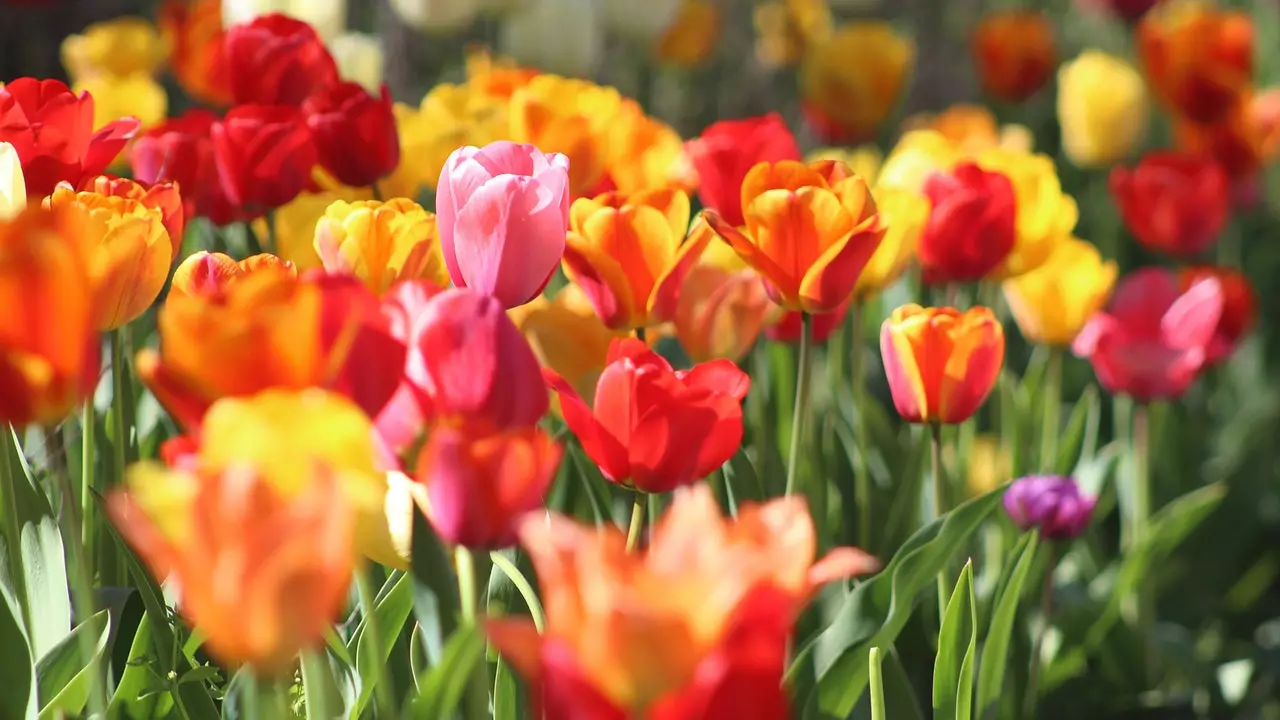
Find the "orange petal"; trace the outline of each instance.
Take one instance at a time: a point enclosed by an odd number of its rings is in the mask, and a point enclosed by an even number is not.
[[[696,237],[692,237],[680,247],[675,259],[658,278],[648,299],[647,308],[650,321],[665,322],[674,320],[680,292],[690,272],[697,263],[713,236],[707,233],[699,233]]]
[[[822,172],[799,161],[786,160],[775,163],[761,162],[754,166],[743,179],[741,190],[741,206],[745,209],[759,196],[768,190],[785,189],[795,191],[802,187],[828,187],[827,179]]]
[[[733,249],[744,262],[767,279],[783,276],[783,270],[748,237],[713,210],[705,210],[701,216],[716,235]]]
[[[780,304],[795,310],[803,309],[800,297],[802,282],[829,247],[846,242],[854,227],[853,220],[834,193],[824,188],[804,187],[796,191],[779,189],[766,191],[745,212],[749,231],[760,251],[772,260],[779,272],[770,275],[757,267],[776,290]],[[856,283],[856,273],[866,263],[864,259],[854,272],[853,279]],[[826,304],[824,298],[815,304]]]
[[[886,230],[880,222],[875,218],[827,249],[804,275],[799,292],[804,311],[818,313],[833,312],[852,294],[862,271],[883,240]]]
[[[615,258],[598,245],[587,241],[576,233],[570,232],[566,239],[566,245],[562,261],[565,272],[571,282],[581,288],[600,319],[608,328],[624,328],[633,316],[636,304],[625,271]]]

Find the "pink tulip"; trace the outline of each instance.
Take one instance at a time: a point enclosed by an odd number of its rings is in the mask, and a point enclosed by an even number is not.
[[[570,195],[567,157],[557,153],[544,154],[534,146],[501,141],[479,148],[472,146],[459,148],[447,160],[439,181],[436,200],[438,228],[445,262],[453,284],[495,297],[506,308],[524,305],[540,293],[562,259],[569,220]]]
[[[1141,402],[1179,397],[1186,390],[1205,364],[1223,308],[1224,298],[1221,283],[1212,277],[1197,281],[1183,293],[1176,275],[1162,268],[1147,267],[1137,270],[1124,277],[1117,287],[1108,310],[1096,314],[1090,319],[1073,344],[1075,355],[1089,359],[1101,384],[1111,393],[1124,393]]]

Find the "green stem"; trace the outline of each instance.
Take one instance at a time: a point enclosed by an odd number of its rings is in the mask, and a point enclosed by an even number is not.
[[[371,664],[375,694],[375,701],[380,717],[391,717],[394,711],[391,694],[391,689],[385,676],[386,654],[382,645],[382,639],[376,609],[376,597],[370,583],[367,567],[358,566],[354,574],[361,610],[365,622],[364,636],[374,657]]]
[[[246,221],[242,223],[245,233],[248,255],[254,255],[264,253],[262,242],[253,226],[253,221]]]
[[[1043,419],[1041,431],[1040,468],[1042,473],[1052,473],[1056,464],[1056,459],[1060,430],[1062,383],[1062,349],[1055,347],[1049,348],[1048,363],[1044,382],[1043,411]]]
[[[866,350],[862,335],[862,305],[855,301],[851,307],[853,333],[850,354],[853,399],[857,418],[854,428],[856,452],[854,472],[855,478],[855,503],[858,509],[858,547],[870,549],[872,541],[872,486],[869,468],[868,455],[870,448],[866,415],[869,401],[867,394],[863,367]]]
[[[1140,548],[1145,544],[1149,533],[1149,521],[1151,513],[1150,436],[1149,407],[1146,403],[1138,403],[1133,409],[1133,467],[1134,475],[1133,498],[1133,548]],[[1151,582],[1143,582],[1138,585],[1137,609],[1137,624],[1144,646],[1148,682],[1153,684],[1158,676],[1159,654],[1155,645],[1155,599]]]
[[[121,329],[116,329],[111,335],[113,403],[112,414],[112,431],[113,453],[115,476],[112,481],[117,484],[123,482],[128,460],[128,448],[129,426],[127,422],[128,413],[125,407],[127,400],[127,362],[125,358],[124,337]]]
[[[935,518],[941,518],[946,510],[944,470],[942,460],[942,442],[941,423],[930,423],[931,441],[931,460],[933,487],[933,505]],[[947,573],[945,567],[937,574],[937,585],[939,617],[940,621],[945,617],[945,610],[948,599],[947,586]]]
[[[279,250],[276,217],[275,211],[268,211],[265,215],[265,222],[267,227],[268,243],[267,253],[278,254]]]
[[[545,613],[536,592],[529,581],[514,562],[499,552],[493,550],[490,554],[491,560],[512,582],[524,600],[530,612],[532,620],[538,632],[542,633],[545,629]]]
[[[0,432],[3,436],[0,440],[0,505],[5,511],[5,516],[0,524],[8,554],[9,575],[18,604],[24,627],[31,627],[31,610],[29,606],[20,540],[22,529],[17,501],[18,494],[16,484],[19,480],[14,471],[18,465],[21,450],[14,430],[6,423],[0,423]]]
[[[464,625],[475,626],[477,621],[477,610],[480,599],[477,592],[479,576],[474,556],[470,549],[459,545],[455,550],[455,558],[462,618]],[[486,665],[483,661],[473,672],[466,697],[467,710],[463,717],[489,717],[488,681]],[[483,578],[487,580],[487,573]]]
[[[327,720],[334,715],[329,700],[337,694],[326,654],[323,649],[304,652],[300,661],[307,720]]]
[[[374,181],[370,187],[372,196],[375,201],[383,202],[385,199],[378,181]]]
[[[274,679],[256,676],[246,689],[249,695],[250,707],[249,720],[280,720],[292,717],[281,684]]]
[[[1038,681],[1042,664],[1041,657],[1044,641],[1051,623],[1053,608],[1053,577],[1059,558],[1056,544],[1050,543],[1048,547],[1049,554],[1047,568],[1042,587],[1040,611],[1041,623],[1035,636],[1029,661],[1029,674],[1023,708],[1023,717],[1029,720],[1034,720],[1038,696]]]
[[[796,394],[791,427],[791,434],[786,476],[785,495],[789,496],[795,493],[806,421],[808,413],[809,393],[812,359],[812,316],[808,313],[801,313],[802,324],[797,372]],[[816,515],[822,512],[822,508],[810,508],[810,512]]]
[[[94,525],[94,516],[92,512],[93,493],[95,489],[96,459],[96,417],[92,394],[85,401],[82,416],[82,458],[79,501],[83,520],[81,531],[81,538],[85,551],[86,562],[92,565],[95,556],[96,533]],[[88,567],[90,577],[93,577],[93,567]]]
[[[872,720],[886,720],[882,670],[882,653],[879,647],[872,647],[869,652],[869,676],[871,715]]]
[[[644,493],[637,490],[634,494],[632,509],[627,538],[626,543],[626,549],[628,553],[634,552],[638,546],[644,525],[645,503]]]

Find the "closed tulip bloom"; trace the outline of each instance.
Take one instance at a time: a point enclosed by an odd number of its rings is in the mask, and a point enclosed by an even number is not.
[[[30,424],[53,425],[65,418],[97,385],[100,362],[100,348],[95,319],[94,295],[90,272],[90,251],[83,239],[76,219],[34,206],[10,218],[0,219],[0,306],[8,309],[0,315],[0,421],[20,427]]]
[[[184,259],[174,271],[166,302],[173,302],[180,298],[198,296],[210,299],[224,297],[229,286],[251,275],[258,273],[279,273],[287,277],[296,278],[297,272],[293,264],[269,254],[254,255],[239,261],[222,253],[199,251]]]
[[[918,245],[930,214],[930,202],[918,194],[894,188],[874,188],[873,193],[878,211],[887,229],[884,238],[859,276],[854,292],[854,301],[863,301],[883,291],[898,280],[916,255]]]
[[[294,198],[310,184],[312,169],[317,163],[317,150],[301,114],[292,108],[281,106],[240,105],[228,112],[222,120],[211,125],[211,134],[219,180],[228,199],[243,212],[252,216],[259,215],[285,204]]]
[[[853,176],[843,164],[822,162],[808,166],[792,160],[774,164],[760,163],[749,172],[740,189],[747,226],[742,231],[711,210],[703,216],[714,231],[737,252],[744,261],[763,276],[770,299],[787,309],[819,314],[833,311],[851,295],[861,272],[885,235],[885,227],[863,178]]]
[[[1082,494],[1076,482],[1071,477],[1055,476],[1029,476],[1015,480],[1002,497],[1003,506],[1010,518],[1019,529],[1025,532],[1034,528],[1039,530],[1041,537],[1050,540],[1071,540],[1081,535],[1088,525],[1097,499]]]
[[[709,0],[684,0],[676,17],[657,40],[655,44],[655,56],[661,61],[683,67],[695,67],[703,63],[712,53],[721,31],[722,20],[720,8]]]
[[[391,0],[390,6],[404,23],[421,32],[440,34],[444,34],[465,28],[475,20],[483,6],[483,0]]]
[[[738,120],[724,120],[707,127],[701,136],[686,143],[686,150],[698,177],[699,198],[704,207],[715,211],[727,222],[737,227],[745,224],[741,188],[748,173],[758,164],[764,162],[775,163],[787,160],[801,160],[801,154],[795,138],[780,115],[772,113],[766,115]]]
[[[737,362],[753,347],[761,331],[778,309],[769,299],[758,274],[751,269],[729,270],[709,264],[700,264],[693,268],[679,292],[674,322],[676,335],[688,356],[697,363],[721,358]],[[815,330],[829,315],[821,315],[814,318]]]
[[[447,543],[480,549],[509,547],[517,542],[517,524],[527,514],[542,509],[545,495],[554,479],[563,450],[544,430],[530,426],[487,435],[476,435],[450,426],[433,429],[419,458],[416,479],[425,486],[424,512],[438,535]]]
[[[793,496],[761,505],[743,504],[735,520],[724,518],[709,487],[698,486],[676,495],[670,509],[654,526],[647,551],[628,554],[622,533],[611,528],[601,531],[557,515],[526,518],[519,526],[520,543],[533,558],[546,610],[546,629],[541,635],[527,619],[497,619],[486,622],[488,636],[519,673],[534,684],[538,716],[565,718],[589,711],[592,718],[648,717],[681,720],[709,718],[786,718],[789,704],[783,678],[793,622],[824,583],[876,570],[875,559],[854,548],[837,548],[819,559],[816,533],[804,501]]]
[[[306,98],[318,91],[339,81],[337,65],[314,28],[305,22],[277,13],[256,17],[252,22],[228,28],[224,41],[224,49],[229,75],[231,92],[237,105],[247,104],[300,106]]]
[[[605,178],[613,184],[617,191],[630,194],[648,190],[673,187],[689,191],[698,185],[698,178],[684,142],[670,125],[656,118],[647,115],[635,100],[624,99],[617,113],[611,120],[603,135]]]
[[[556,74],[573,77],[591,77],[605,56],[605,34],[603,9],[598,3],[582,3],[571,0],[538,0],[522,4],[503,14],[498,33],[498,46],[504,54],[514,58],[523,65]],[[556,42],[547,42],[552,37],[558,38]]]
[[[1220,283],[1223,296],[1223,308],[1214,335],[1207,352],[1206,364],[1214,364],[1229,358],[1239,343],[1255,327],[1258,317],[1258,301],[1257,294],[1248,278],[1241,272],[1230,267],[1202,265],[1185,268],[1180,272],[1180,285],[1184,292],[1203,279],[1214,278]]]
[[[233,103],[229,69],[224,46],[224,33],[221,15],[221,0],[161,0],[157,12],[157,21],[165,46],[170,48],[168,68],[184,91],[194,99],[216,106],[227,106]]]
[[[1089,359],[1102,386],[1110,393],[1128,395],[1140,402],[1162,399],[1174,399],[1182,395],[1206,363],[1223,312],[1224,296],[1221,283],[1214,277],[1201,279],[1184,291],[1173,273],[1162,268],[1148,267],[1131,272],[1121,279],[1108,308],[1092,317],[1072,345],[1075,355]]]
[[[802,318],[800,312],[790,311],[781,314],[775,322],[766,328],[766,336],[773,341],[796,345],[802,341]],[[813,343],[822,344],[843,324],[850,305],[846,302],[830,313],[814,316],[811,323],[810,338]]]
[[[140,182],[155,185],[174,183],[180,188],[184,209],[184,218],[206,217],[216,225],[226,225],[238,219],[237,211],[228,198],[219,180],[211,132],[217,116],[205,110],[194,109],[150,128],[135,139],[130,155],[134,178]]]
[[[621,97],[616,89],[595,84],[586,80],[548,75],[538,75],[511,94],[509,110],[511,139],[537,147],[545,152],[562,154],[569,159],[570,191],[574,197],[597,194],[597,189],[604,178],[605,160],[603,137],[611,119],[620,109]]]
[[[848,144],[870,139],[890,115],[905,87],[915,61],[915,47],[911,41],[896,32],[890,24],[882,22],[855,22],[838,27],[830,38],[814,47],[805,59],[801,70],[800,85],[806,116],[824,141]]]
[[[121,17],[92,24],[82,32],[66,37],[60,46],[63,65],[73,82],[94,75],[102,74],[123,77],[138,74],[154,76],[163,64],[167,53],[158,29],[150,21],[137,17]]]
[[[25,182],[21,161],[12,145],[4,142],[0,142],[0,220],[7,220],[20,212],[26,207],[27,201]]]
[[[171,262],[175,261],[181,250],[185,229],[185,216],[184,203],[179,191],[178,185],[172,182],[157,182],[148,186],[133,180],[111,176],[97,176],[82,183],[79,189],[100,195],[120,197],[138,201],[146,208],[157,210],[161,213],[162,222],[171,242]]]
[[[911,304],[896,308],[882,326],[880,342],[882,356],[894,404],[900,416],[908,422],[953,424],[964,422],[983,404],[996,382],[1004,360],[1005,341],[1003,328],[989,308],[975,307],[962,313],[954,308],[926,308]]]
[[[1196,0],[1166,2],[1142,18],[1136,29],[1137,49],[1149,84],[1156,98],[1168,109],[1196,123],[1214,123],[1228,114],[1238,98],[1248,91],[1254,79],[1254,32],[1252,18],[1246,12],[1224,10]]]
[[[1056,50],[1052,24],[1042,12],[1028,10],[1009,10],[989,14],[981,21],[972,38],[972,51],[977,70],[984,92],[998,99],[1011,102],[1023,102],[1039,90],[1051,77],[1057,65]]]
[[[467,287],[496,298],[507,308],[525,304],[542,291],[563,256],[570,209],[568,158],[556,153],[545,154],[536,147],[509,142],[495,142],[483,148],[471,146],[458,149],[450,157],[441,174],[436,197],[438,227],[446,267],[455,286]]]
[[[1043,263],[1059,240],[1070,235],[1079,218],[1078,206],[1073,198],[1063,192],[1053,160],[1045,155],[993,149],[979,155],[977,161],[982,170],[1003,173],[1012,182],[1015,199],[1015,221],[1016,239],[1013,247],[994,271],[996,278],[1013,277],[1033,269]]]
[[[1074,165],[1085,168],[1107,167],[1129,156],[1145,137],[1148,121],[1148,101],[1145,81],[1135,68],[1124,59],[1096,50],[1086,50],[1077,58],[1063,65],[1058,74],[1057,114],[1062,133],[1063,150]]]
[[[1110,175],[1110,190],[1126,227],[1140,243],[1149,249],[1181,257],[1193,257],[1209,249],[1217,241],[1227,222],[1231,206],[1228,177],[1214,161],[1200,157],[1169,152],[1146,153],[1134,168],[1116,167]]]
[[[320,164],[342,184],[350,186],[370,186],[395,169],[400,159],[400,149],[389,89],[383,86],[380,97],[374,97],[357,83],[343,82],[321,89],[304,101],[302,109],[317,148]]]
[[[315,248],[327,272],[353,274],[377,294],[385,293],[396,281],[407,279],[427,279],[439,285],[447,284],[448,278],[440,248],[435,216],[411,200],[398,198],[384,203],[379,201],[335,202],[317,222],[315,234]]]
[[[698,481],[728,461],[741,445],[743,428],[741,402],[750,387],[750,378],[731,362],[722,359],[698,365],[687,371],[674,371],[668,362],[637,339],[620,339],[611,348],[608,363],[597,384],[593,406],[588,406],[570,385],[552,371],[543,372],[559,399],[565,422],[581,442],[584,450],[609,481],[644,492],[659,493]]]
[[[52,193],[57,183],[65,181],[77,186],[84,178],[102,174],[139,129],[137,118],[124,118],[105,124],[94,130],[94,98],[87,93],[74,94],[62,81],[19,78],[0,87],[0,140],[13,146],[22,162],[27,195],[31,197],[43,197]]]
[[[1002,286],[1005,298],[1023,336],[1032,342],[1058,346],[1069,345],[1092,316],[1106,304],[1117,277],[1118,269],[1114,261],[1103,261],[1098,249],[1088,242],[1072,237],[1057,242],[1051,255],[1042,265],[1022,275],[1004,281]]]
[[[331,39],[339,35],[346,28],[347,12],[347,0],[332,0],[322,3],[317,3],[306,0],[221,0],[223,25],[228,28],[253,21],[257,17],[274,13],[280,13],[311,25],[322,38]]]
[[[959,164],[950,172],[930,174],[922,190],[931,203],[930,216],[919,241],[918,256],[924,282],[931,285],[977,281],[999,268],[1013,250],[1018,237],[1015,186],[1005,174],[986,170],[970,160]]]

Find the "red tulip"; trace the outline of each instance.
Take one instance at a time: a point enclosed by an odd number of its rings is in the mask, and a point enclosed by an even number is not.
[[[588,406],[564,379],[549,370],[543,371],[549,385],[559,396],[563,418],[608,480],[646,492],[659,493],[698,481],[730,459],[740,446],[743,433],[741,402],[750,388],[750,378],[729,360],[714,360],[685,371],[674,371],[666,360],[635,338],[615,339],[597,386],[593,408]]]
[[[308,186],[317,158],[315,145],[300,113],[292,108],[280,106],[242,105],[232,109],[221,121],[212,124],[211,133],[218,173],[223,190],[230,201],[246,214],[256,216],[283,205],[295,198]]]
[[[1231,201],[1228,177],[1217,163],[1203,158],[1171,152],[1147,153],[1134,168],[1118,166],[1112,170],[1109,181],[1112,196],[1128,229],[1140,243],[1150,249],[1178,256],[1194,256],[1206,250],[1215,243],[1227,222]]]
[[[791,344],[800,344],[802,330],[801,313],[796,311],[789,311],[782,314],[779,320],[766,328],[765,333],[770,340]],[[820,344],[825,342],[835,330],[843,324],[850,305],[846,302],[833,312],[813,315],[811,326],[811,341]]]
[[[286,105],[297,107],[314,92],[339,82],[339,75],[336,63],[316,31],[306,23],[279,13],[258,16],[252,22],[231,27],[225,32],[224,47],[232,92],[236,104]]]
[[[303,103],[302,110],[316,143],[320,164],[342,184],[354,187],[369,186],[395,169],[400,159],[399,139],[389,89],[383,84],[380,98],[373,97],[361,85],[351,82],[342,82],[319,90]]]
[[[979,280],[1000,265],[1013,248],[1016,238],[1016,203],[1012,182],[1002,173],[984,171],[974,162],[961,162],[949,173],[934,173],[927,178],[922,190],[933,206],[919,242],[918,255],[924,282],[932,285]]]
[[[94,100],[86,91],[76,95],[60,80],[41,80],[23,77],[0,87],[0,141],[12,144],[21,161],[28,197],[38,198],[51,194],[58,182],[66,181],[77,187],[85,178],[101,174],[116,157],[139,129],[139,121],[132,117],[115,120],[94,131]]]
[[[1052,24],[1044,13],[1032,10],[1006,10],[991,13],[981,20],[973,36],[972,51],[976,67],[984,92],[996,98],[1011,102],[1023,102],[1036,93],[1052,76],[1058,64]]]
[[[1174,273],[1162,268],[1149,267],[1137,270],[1122,278],[1113,296],[1109,309],[1094,316],[1085,326],[1072,345],[1075,355],[1089,359],[1101,384],[1108,392],[1128,394],[1140,402],[1177,398],[1188,388],[1206,362],[1223,312],[1224,298],[1221,282],[1214,278],[1200,279],[1183,292]]]
[[[776,163],[785,160],[801,160],[801,154],[795,139],[782,117],[775,112],[767,115],[745,119],[720,121],[708,127],[701,136],[686,143],[686,151],[699,177],[699,197],[705,208],[715,210],[730,224],[737,228],[745,224],[741,194],[743,181],[749,171],[760,162]]]
[[[152,184],[171,182],[178,185],[183,200],[185,218],[206,217],[218,226],[227,225],[240,219],[235,207],[227,197],[219,180],[210,130],[218,118],[214,113],[199,109],[193,109],[149,129],[135,140],[130,155],[134,177],[141,182]]]
[[[1206,265],[1184,268],[1180,274],[1180,287],[1185,292],[1202,279],[1215,278],[1221,285],[1223,297],[1222,313],[1208,349],[1207,365],[1223,361],[1230,356],[1240,341],[1256,324],[1258,309],[1257,295],[1247,277],[1233,268]]]

